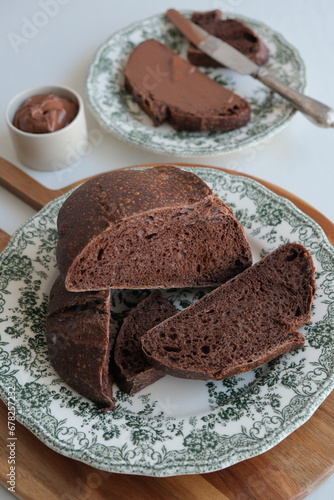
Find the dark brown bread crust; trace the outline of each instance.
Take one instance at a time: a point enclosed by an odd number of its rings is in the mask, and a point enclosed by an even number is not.
[[[258,65],[263,65],[268,61],[269,51],[267,47],[258,35],[250,28],[239,20],[233,19],[224,19],[221,10],[215,10],[206,12],[194,12],[190,19],[212,35],[224,41],[234,47]],[[189,45],[187,56],[189,61],[196,66],[211,67],[223,67],[220,63],[210,57],[192,44]]]
[[[63,311],[67,309],[75,310],[76,307],[80,308],[91,305],[92,306],[108,302],[110,293],[109,290],[74,293],[67,291],[62,280],[59,276],[54,283],[51,290],[47,314],[49,316]]]
[[[141,336],[145,334],[149,330],[166,319],[176,314],[177,310],[166,300],[162,297],[161,292],[156,290],[134,308],[130,312],[126,317],[117,336],[111,360],[112,372],[116,383],[120,389],[128,393],[133,394],[138,392],[154,382],[162,378],[165,374],[152,367],[146,360],[142,353],[140,341]]]
[[[193,305],[149,331],[141,340],[144,354],[152,365],[168,374],[185,378],[220,380],[255,368],[283,353],[304,346],[304,337],[300,333],[293,331],[310,320],[311,306],[316,287],[314,275],[315,271],[312,258],[306,248],[298,244],[287,244],[280,247],[265,258],[201,299]]]
[[[166,120],[177,130],[196,131],[227,131],[236,129],[248,123],[250,119],[250,103],[202,73],[167,47],[156,40],[150,39],[139,44],[130,55],[124,71],[126,90],[131,93],[138,104],[151,118],[156,127]]]
[[[195,286],[216,286],[242,271],[252,263],[251,251],[242,227],[228,207],[212,193],[211,189],[196,175],[171,166],[163,166],[144,170],[119,170],[100,175],[85,183],[72,193],[61,208],[58,217],[59,240],[57,247],[57,261],[67,289],[71,291],[97,290],[113,288],[162,288]]]
[[[57,372],[66,383],[78,392],[92,401],[103,406],[107,410],[114,410],[114,400],[112,396],[112,383],[109,373],[110,346],[109,337],[110,311],[110,291],[95,292],[71,293],[64,288],[63,280],[59,277],[55,282],[51,290],[46,322],[46,337],[50,361]]]

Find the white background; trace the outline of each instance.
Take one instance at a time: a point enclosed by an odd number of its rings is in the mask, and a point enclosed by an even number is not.
[[[4,118],[4,113],[7,103],[15,94],[32,86],[47,84],[61,84],[70,86],[77,90],[85,100],[84,85],[88,67],[97,49],[111,34],[133,22],[162,12],[171,7],[198,10],[209,10],[215,8],[248,16],[264,22],[280,33],[298,49],[306,64],[309,95],[334,107],[334,5],[332,0],[284,0],[277,1],[259,0],[214,0],[210,1],[180,0],[173,4],[166,0],[147,0],[143,1],[125,0],[0,0],[0,63],[1,72],[0,155],[20,167],[40,182],[51,188],[56,189],[93,174],[124,166],[160,162],[177,161],[176,157],[154,154],[124,143],[104,132],[102,142],[75,167],[64,170],[62,174],[38,172],[24,168],[17,159],[10,141]],[[293,193],[306,201],[334,222],[333,184],[334,178],[334,130],[318,128],[298,113],[285,129],[261,146],[247,149],[243,152],[207,158],[198,158],[197,163],[229,168],[267,180]],[[18,226],[36,212],[0,187],[0,228],[12,234]],[[14,49],[11,33],[21,36],[27,21],[38,23],[38,14],[48,2],[54,5],[53,14],[49,15],[45,25],[37,28],[31,38],[27,38]],[[328,500],[333,498],[334,481],[333,477],[309,496],[309,500]],[[98,125],[86,108],[88,130],[97,129]],[[13,497],[0,487],[0,500]],[[194,159],[182,158],[182,162],[193,163]]]

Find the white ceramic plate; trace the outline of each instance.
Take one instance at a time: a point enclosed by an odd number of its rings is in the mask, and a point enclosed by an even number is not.
[[[55,249],[57,239],[56,222],[57,213],[67,195],[51,202],[17,231],[0,257],[0,393],[6,403],[14,386],[17,419],[49,446],[60,453],[108,471],[159,476],[209,472],[223,468],[268,450],[305,422],[328,395],[334,384],[334,326],[334,250],[317,224],[288,201],[274,194],[253,180],[228,174],[212,168],[193,167],[187,169],[197,174],[213,188],[217,195],[229,204],[245,228],[255,261],[287,241],[302,243],[311,251],[316,267],[317,293],[314,301],[312,322],[301,329],[308,341],[303,349],[286,354],[255,370],[220,382],[185,380],[167,376],[136,395],[127,395],[114,387],[117,404],[116,411],[107,413],[68,387],[57,375],[49,362],[45,340],[44,323],[49,291],[56,276]],[[119,319],[124,311],[143,298],[147,292],[114,290],[112,298],[114,316]],[[203,294],[204,290],[167,290],[164,295],[181,310]]]
[[[177,132],[169,124],[164,124],[159,127],[154,127],[151,120],[139,107],[132,97],[124,89],[123,69],[129,55],[137,44],[149,38],[155,38],[186,58],[188,42],[164,15],[158,15],[143,21],[135,23],[111,36],[98,50],[90,67],[86,83],[86,90],[90,107],[94,115],[103,127],[121,139],[154,152],[180,156],[210,156],[239,150],[247,146],[253,145],[279,131],[291,119],[295,112],[294,108],[285,100],[251,77],[239,74],[227,69],[202,68],[210,77],[223,84],[249,101],[252,111],[250,123],[242,128],[228,132]],[[269,48],[271,56],[267,65],[284,83],[301,92],[305,89],[305,70],[303,62],[297,50],[292,46],[278,33],[261,23],[241,16],[233,16],[245,22],[261,36]],[[191,11],[182,11],[185,15],[190,16]]]

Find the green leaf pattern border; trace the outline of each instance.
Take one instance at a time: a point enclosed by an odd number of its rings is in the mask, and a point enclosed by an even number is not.
[[[155,38],[185,56],[187,42],[166,17],[162,14],[133,24],[112,35],[98,50],[90,66],[86,80],[86,91],[89,108],[102,127],[122,140],[151,151],[168,155],[198,157],[228,153],[252,146],[280,131],[290,120],[296,111],[287,101],[250,77],[241,75],[226,69],[202,68],[209,76],[249,100],[252,108],[251,122],[240,129],[228,132],[178,132],[166,123],[158,127],[153,127],[151,121],[124,89],[123,67],[129,54],[137,44],[149,38]],[[283,82],[302,93],[306,85],[305,67],[298,51],[279,34],[264,24],[243,16],[225,13],[227,17],[236,17],[250,26],[264,39],[270,50],[270,61],[267,65]],[[183,15],[190,16],[192,11],[183,11]]]
[[[185,168],[200,176],[230,205],[244,226],[256,259],[287,241],[297,241],[308,247],[315,259],[318,287],[312,321],[304,329],[308,344],[301,350],[284,355],[252,372],[218,382],[198,382],[199,393],[206,391],[207,411],[197,411],[185,418],[175,416],[168,406],[168,397],[161,403],[149,393],[132,396],[116,391],[117,409],[112,413],[104,413],[95,405],[73,391],[60,380],[49,363],[44,336],[44,319],[48,297],[47,292],[55,276],[56,215],[67,194],[50,203],[18,230],[0,257],[0,393],[4,402],[8,400],[9,388],[15,385],[17,419],[45,443],[58,452],[104,470],[115,472],[159,476],[208,472],[220,469],[263,452],[274,446],[306,421],[330,392],[334,384],[334,282],[334,251],[321,228],[287,200],[276,195],[255,181],[208,168]],[[181,310],[203,294],[206,290],[168,290],[165,296]],[[126,309],[141,299],[146,292],[134,291],[124,297],[121,290],[113,293],[113,305]]]

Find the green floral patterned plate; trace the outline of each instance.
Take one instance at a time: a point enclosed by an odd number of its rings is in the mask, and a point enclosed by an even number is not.
[[[253,145],[277,132],[285,126],[295,113],[294,108],[285,100],[260,83],[247,76],[238,74],[227,69],[202,68],[209,76],[244,97],[251,103],[252,113],[250,123],[246,126],[230,132],[176,132],[168,123],[158,127],[154,127],[150,118],[143,112],[124,88],[123,68],[129,55],[136,45],[148,38],[155,38],[185,57],[188,43],[185,39],[164,15],[159,15],[136,23],[116,33],[100,47],[90,67],[86,83],[86,90],[91,110],[101,125],[121,139],[155,152],[180,156],[194,157],[216,155],[239,150],[247,146]],[[303,91],[305,87],[305,68],[297,50],[293,47],[280,35],[261,23],[241,16],[237,16],[257,32],[270,48],[270,59],[267,65],[282,81],[296,90]],[[188,17],[191,11],[183,11]]]
[[[334,384],[334,250],[317,224],[288,201],[278,196],[251,179],[232,175],[211,168],[187,167],[209,184],[220,197],[230,205],[244,226],[256,260],[288,241],[301,242],[311,251],[316,267],[317,291],[313,308],[312,321],[302,329],[308,341],[303,349],[283,355],[258,369],[220,382],[185,380],[167,376],[136,395],[127,395],[114,387],[117,404],[116,411],[107,413],[68,387],[54,371],[48,359],[44,331],[44,321],[50,287],[57,275],[55,249],[57,239],[56,222],[57,212],[68,194],[50,203],[17,231],[0,257],[0,393],[5,402],[15,393],[16,414],[18,420],[49,446],[60,453],[107,471],[160,476],[208,472],[223,468],[268,450],[305,422],[328,395]],[[118,321],[122,314],[145,296],[147,292],[114,290],[112,297],[113,315]],[[178,309],[185,308],[204,294],[206,290],[176,289],[163,292]]]

